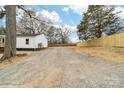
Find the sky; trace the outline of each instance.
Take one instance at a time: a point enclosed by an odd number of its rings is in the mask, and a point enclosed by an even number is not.
[[[43,13],[41,14],[49,18],[53,21],[53,23],[59,24],[63,24],[73,26],[77,26],[75,25],[79,24],[80,20],[81,20],[82,16],[81,16],[83,12],[87,7],[88,6],[70,6],[62,5],[64,6],[60,5],[43,5],[41,6],[26,6],[31,8],[32,7],[33,7],[33,9],[37,12]]]
[[[38,12],[36,13],[39,13],[46,18],[51,19],[55,27],[60,27],[60,25],[64,25],[69,28],[70,28],[70,29],[72,32],[70,36],[69,36],[71,40],[71,41],[75,42],[78,41],[78,37],[76,31],[77,31],[76,27],[80,22],[80,21],[82,18],[82,10],[83,12],[86,11],[87,7],[88,6],[74,6],[62,5],[64,6],[60,5],[46,5],[42,6],[26,6],[30,8],[33,7],[34,10]]]
[[[64,25],[74,32],[70,35],[70,37],[73,41],[74,40],[78,40],[77,34],[76,33],[76,29],[77,31],[76,27],[80,22],[81,21],[83,12],[85,12],[87,10],[88,6],[89,5],[77,5],[79,6],[71,5],[29,5],[25,7],[31,9],[35,10],[36,14],[41,14],[44,18],[49,19],[54,23],[52,24],[56,27],[60,27],[60,25]],[[124,6],[116,6],[115,12],[120,11],[122,12],[119,15],[119,16],[124,19]],[[0,20],[0,25],[4,25],[5,24],[5,20],[3,19],[4,20]]]

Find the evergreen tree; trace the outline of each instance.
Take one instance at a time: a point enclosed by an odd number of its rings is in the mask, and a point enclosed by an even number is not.
[[[122,25],[120,21],[121,21],[119,17],[116,15],[120,12],[116,12],[115,14],[114,10],[115,12],[115,6],[111,5],[89,5],[87,12],[83,14],[83,18],[81,22],[77,27],[77,28],[80,33],[80,35],[84,35],[86,37],[88,32],[91,35],[86,38],[87,39],[92,37],[93,38],[97,37],[97,38],[101,37],[103,31],[104,32],[109,32],[107,33],[112,34],[122,27]]]

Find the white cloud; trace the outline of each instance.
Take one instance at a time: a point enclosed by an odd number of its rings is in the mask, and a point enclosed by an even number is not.
[[[59,28],[62,26],[59,24],[54,24],[54,27]]]
[[[69,8],[67,7],[65,7],[61,10],[64,12],[68,12],[69,10]]]
[[[82,15],[82,13],[87,11],[88,5],[81,5],[83,6],[79,5],[80,6],[72,5],[68,5],[70,6],[66,6],[71,10],[73,10],[73,12],[78,14],[81,15]]]
[[[63,10],[65,10],[65,11],[69,11],[69,9],[72,10],[74,13],[77,13],[77,14],[82,15],[83,12],[86,12],[88,8],[88,5],[83,5],[81,6],[80,4],[78,7],[77,5],[70,5],[63,8]],[[124,19],[124,7],[118,6],[115,7],[115,12],[121,11],[121,13],[118,14],[122,18]],[[67,7],[68,9],[66,9]],[[64,8],[65,8],[65,9]]]
[[[124,8],[120,6],[116,6],[115,8],[115,12],[117,12],[121,11],[122,12],[118,14],[119,17],[123,19],[124,19]]]
[[[71,30],[72,31],[77,31],[77,30],[76,26],[74,26],[66,24],[67,25],[63,26]]]
[[[57,12],[54,11],[50,12],[46,10],[42,10],[41,12],[37,12],[37,15],[40,15],[41,17],[51,20],[54,24],[54,22],[61,23],[62,21],[62,20]]]

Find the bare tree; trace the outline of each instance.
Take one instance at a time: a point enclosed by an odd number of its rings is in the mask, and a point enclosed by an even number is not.
[[[34,20],[32,19],[34,18],[32,18],[26,13],[24,11],[21,17],[22,18],[16,18],[18,19],[17,24],[17,32],[23,34],[35,34],[33,27]]]
[[[42,19],[42,16],[41,18],[42,14],[41,16],[35,14],[35,11],[31,10],[29,10],[33,12],[33,16],[30,17],[30,15],[24,12],[23,14],[22,12],[22,16],[18,18],[17,27],[17,32],[23,34],[30,34],[41,33],[47,35],[47,33],[52,24],[51,21],[46,20],[48,21],[45,20],[47,19]]]
[[[58,33],[60,37],[62,42],[61,41],[62,44],[67,43],[68,43],[70,33],[71,33],[70,29],[64,26],[60,26],[62,27],[59,29],[58,28]]]

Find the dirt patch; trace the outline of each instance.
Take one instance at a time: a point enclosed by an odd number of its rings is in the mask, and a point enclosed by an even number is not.
[[[117,48],[113,47],[79,47],[81,48],[77,47],[76,50],[76,52],[82,53],[86,53],[88,56],[102,58],[108,60],[115,61],[124,62],[124,48],[119,48],[115,47]]]
[[[33,54],[31,52],[17,51],[17,52],[16,56],[6,60],[0,62],[0,69],[4,68],[10,65],[20,62],[20,60],[23,60],[24,59],[22,58],[29,57]],[[0,57],[3,55],[2,53]],[[21,59],[20,59],[20,58],[21,58]]]
[[[37,75],[40,77],[34,78],[33,79],[32,81],[25,84],[25,86],[38,88],[39,87],[45,87],[43,88],[48,87],[46,88],[55,87],[61,87],[61,82],[58,80],[61,80],[62,74],[62,70],[59,68],[54,68],[50,70],[51,71],[47,73],[47,77],[46,74],[44,77],[43,75],[39,76],[41,75]],[[39,74],[41,74],[40,72]],[[42,76],[42,79],[41,77]]]
[[[62,73],[61,69],[57,68],[54,68],[51,72],[48,77],[44,78],[46,79],[40,84],[44,87],[61,87],[61,84],[59,83],[60,81],[58,80],[61,80],[62,74]]]

